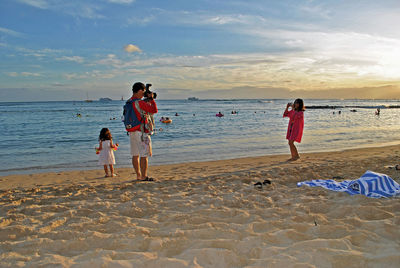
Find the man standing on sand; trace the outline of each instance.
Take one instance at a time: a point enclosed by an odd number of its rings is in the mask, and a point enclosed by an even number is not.
[[[125,125],[130,137],[130,150],[132,158],[132,164],[135,170],[137,176],[137,180],[153,181],[154,179],[147,177],[148,161],[148,157],[152,156],[151,140],[150,135],[151,129],[147,128],[150,119],[146,116],[150,113],[153,114],[158,112],[157,106],[154,98],[153,92],[147,91],[145,86],[142,82],[138,82],[133,85],[132,90],[133,95],[126,103],[126,105],[132,105],[131,114],[124,117],[129,116],[133,118],[129,118],[133,125]],[[146,100],[141,99],[145,96]]]

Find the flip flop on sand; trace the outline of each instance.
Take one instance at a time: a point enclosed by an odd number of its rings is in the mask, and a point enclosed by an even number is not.
[[[265,179],[262,184],[264,185],[269,184],[271,184],[271,181],[269,179]]]
[[[385,166],[385,168],[393,169],[398,170],[400,170],[400,165],[398,164],[397,164],[393,166]]]
[[[142,181],[155,181],[155,179],[147,176],[145,179],[136,179],[135,181],[139,182]]]
[[[258,182],[254,184],[255,187],[259,189],[261,189],[263,184],[260,182]]]
[[[261,189],[263,185],[271,184],[271,181],[268,179],[266,179],[262,182],[258,182],[254,184],[255,187]]]

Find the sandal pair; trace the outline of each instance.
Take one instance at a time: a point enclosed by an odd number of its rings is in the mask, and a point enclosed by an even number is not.
[[[262,182],[258,182],[253,185],[258,188],[262,188],[262,186],[267,184],[271,184],[271,181],[268,179],[266,179]]]
[[[145,179],[139,180],[137,181],[155,181],[155,179],[147,176]]]

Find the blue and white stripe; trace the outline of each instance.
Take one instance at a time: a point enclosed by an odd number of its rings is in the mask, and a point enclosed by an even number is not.
[[[337,182],[331,179],[325,180],[315,180],[299,182],[297,184],[298,187],[305,185],[312,187],[322,187],[334,191],[345,192],[351,195],[360,194],[364,195],[368,197],[378,198],[385,197],[392,197],[400,194],[400,185],[387,175],[371,171],[367,171],[359,179],[353,180],[346,180],[341,182]]]

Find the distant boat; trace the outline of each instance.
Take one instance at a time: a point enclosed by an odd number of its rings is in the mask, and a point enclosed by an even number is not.
[[[90,100],[88,96],[88,92],[87,95],[87,100],[86,98],[85,102],[93,102],[93,100]]]
[[[99,101],[101,102],[105,102],[112,101],[112,99],[110,98],[100,98]]]
[[[199,100],[199,98],[193,97],[189,97],[188,100],[191,101],[195,101]]]

